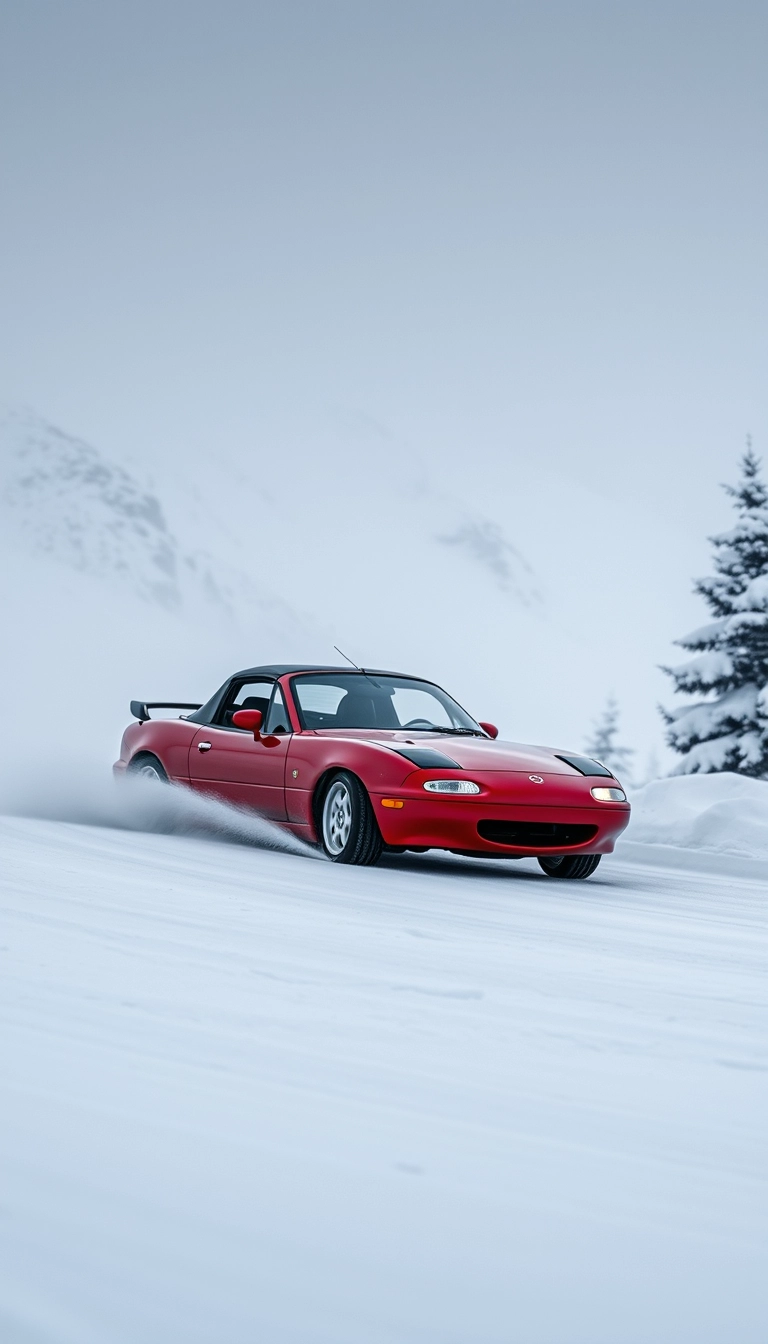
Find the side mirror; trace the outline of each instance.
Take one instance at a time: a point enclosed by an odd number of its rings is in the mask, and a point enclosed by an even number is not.
[[[259,740],[260,736],[260,730],[263,717],[261,711],[253,709],[242,709],[236,711],[232,716],[232,723],[236,727],[252,731],[255,740]]]
[[[478,721],[480,726],[492,739],[496,739],[498,737],[499,729],[493,724],[488,722]]]

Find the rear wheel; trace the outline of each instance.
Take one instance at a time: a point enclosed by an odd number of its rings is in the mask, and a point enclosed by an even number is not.
[[[358,865],[371,865],[378,862],[384,846],[367,792],[357,777],[346,771],[340,771],[330,779],[323,795],[320,811],[320,838],[327,856],[334,862]]]
[[[596,869],[600,861],[601,855],[565,855],[567,856],[538,857],[538,863],[547,876],[566,879],[584,879],[589,877]]]
[[[160,761],[153,755],[149,753],[143,753],[132,760],[128,767],[128,773],[157,782],[168,782],[168,776]]]

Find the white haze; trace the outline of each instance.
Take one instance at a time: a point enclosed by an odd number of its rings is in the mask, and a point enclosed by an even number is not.
[[[152,489],[98,446],[88,445],[29,411],[11,410],[0,419],[0,593],[11,644],[2,668],[2,694],[15,708],[8,721],[0,781],[25,767],[83,761],[105,772],[115,757],[131,698],[203,702],[233,669],[270,661],[340,661],[334,643],[363,663],[421,674],[441,682],[477,716],[496,722],[505,737],[579,748],[606,696],[616,689],[625,710],[625,733],[643,749],[660,743],[655,701],[664,688],[648,651],[660,643],[658,601],[669,565],[669,548],[643,553],[645,521],[630,509],[611,511],[596,530],[582,521],[596,511],[590,492],[530,467],[525,480],[515,481],[515,466],[501,464],[492,490],[479,475],[437,474],[403,444],[371,427],[318,419],[303,431],[314,450],[306,456],[300,493],[285,491],[282,476],[255,460],[247,471],[218,450],[215,465],[228,490],[205,489],[197,476],[157,471]],[[359,471],[361,438],[379,479],[371,494],[369,468]],[[303,430],[296,422],[281,461],[290,462]]]
[[[0,512],[0,602],[8,644],[0,688],[10,709],[3,771],[13,774],[19,759],[88,756],[104,768],[114,756],[131,696],[201,700],[234,668],[271,660],[335,660],[334,643],[357,660],[432,676],[509,737],[581,747],[611,692],[642,776],[654,750],[665,764],[657,702],[671,697],[658,665],[676,658],[671,641],[703,619],[690,582],[710,564],[706,536],[730,521],[718,483],[731,477],[748,430],[759,453],[768,445],[764,389],[766,353],[764,6],[705,6],[342,4],[144,3],[120,7],[41,0],[0,15],[0,228],[0,395],[89,445],[161,509],[177,574],[173,592],[147,591],[147,556],[124,536],[80,488],[30,494],[45,527],[22,528],[18,498]],[[80,566],[65,530],[82,521],[90,562]],[[1,490],[15,473],[3,443]]]

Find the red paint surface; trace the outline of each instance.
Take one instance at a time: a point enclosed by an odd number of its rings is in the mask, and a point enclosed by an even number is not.
[[[255,740],[252,731],[235,731],[206,726],[199,728],[189,750],[189,776],[191,785],[198,791],[211,793],[228,801],[254,810],[267,817],[277,820],[286,820],[285,789],[285,776],[287,749],[291,739],[287,737]],[[211,743],[211,750],[199,751],[199,743]]]

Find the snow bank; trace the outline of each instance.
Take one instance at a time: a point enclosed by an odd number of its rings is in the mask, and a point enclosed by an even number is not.
[[[681,776],[651,782],[632,797],[633,814],[627,840],[648,844],[665,845],[768,860],[768,782],[750,779],[732,772]]]

